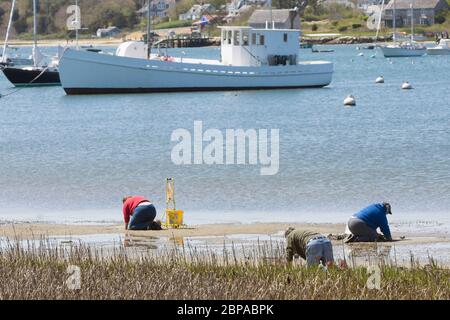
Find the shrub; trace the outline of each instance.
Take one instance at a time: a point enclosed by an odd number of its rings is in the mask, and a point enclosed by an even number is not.
[[[346,26],[340,26],[338,29],[339,32],[343,32],[347,31],[348,27]]]
[[[355,23],[353,24],[352,25],[352,29],[357,29],[361,28],[362,25],[359,23]]]
[[[313,31],[317,31],[318,29],[318,25],[317,24],[313,24],[311,27],[312,32]]]
[[[445,9],[436,14],[435,19],[435,23],[438,24],[442,24],[446,22],[450,16],[450,10],[446,9]],[[449,1],[450,3],[450,0]]]

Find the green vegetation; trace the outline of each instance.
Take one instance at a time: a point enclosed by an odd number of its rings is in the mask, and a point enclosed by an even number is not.
[[[137,11],[142,6],[142,1],[138,0],[105,0],[99,1],[83,0],[79,0],[79,4],[81,8],[81,15],[82,27],[88,29],[84,32],[91,34],[95,33],[98,28],[112,26],[113,25],[125,30],[132,30],[139,24],[141,17],[138,16]],[[74,0],[40,0],[38,3],[38,30],[39,34],[44,35],[67,34],[66,22],[68,17],[66,10],[69,6],[74,4]],[[18,1],[13,16],[13,27],[15,34],[20,35],[28,33],[32,33],[33,23],[33,18],[32,1]],[[2,0],[0,6],[0,27],[1,33],[5,32],[9,13],[11,6],[11,0]]]
[[[325,5],[318,0],[308,0],[308,6],[301,5],[297,0],[274,0],[273,5],[277,8],[292,8],[300,5],[302,20],[302,29],[312,32],[329,33],[341,33],[354,36],[373,35],[375,31],[367,28],[367,22],[368,17],[361,12],[350,7],[338,4],[331,4]],[[146,17],[139,16],[137,12],[143,4],[143,0],[103,0],[99,2],[90,0],[80,0],[82,26],[86,29],[80,35],[88,37],[95,33],[98,28],[112,26],[116,26],[125,32],[144,31],[146,24]],[[67,38],[72,35],[66,28],[67,15],[66,8],[75,2],[71,0],[39,0],[38,31],[41,38]],[[14,12],[13,37],[24,39],[29,39],[32,32],[33,21],[32,16],[32,1],[18,1]],[[174,8],[169,11],[170,17],[154,19],[154,29],[160,29],[186,27],[191,25],[191,21],[178,21],[178,15],[188,10],[200,0],[179,0]],[[436,24],[431,26],[416,26],[416,33],[426,33],[439,32],[450,29],[450,10],[439,13],[436,17]],[[0,35],[5,32],[11,4],[11,0],[1,0],[0,5]],[[233,21],[233,25],[247,25],[250,16],[255,8]],[[227,0],[213,0],[207,1],[219,9],[226,4]],[[210,35],[220,34],[214,26],[208,29]],[[392,30],[382,27],[381,35],[390,34]],[[409,27],[398,30],[408,32]],[[225,12],[216,12],[217,15],[225,15]]]
[[[186,20],[188,21],[177,20],[173,20],[175,21],[170,21],[159,23],[153,26],[154,29],[167,29],[183,27],[188,27],[192,25],[192,21]]]
[[[285,264],[281,255],[283,250],[278,247],[263,247],[247,253],[245,257],[237,258],[234,250],[222,256],[212,252],[198,253],[195,248],[183,250],[161,251],[151,251],[138,257],[126,253],[125,249],[105,250],[101,251],[80,245],[63,248],[56,248],[44,243],[40,245],[23,248],[17,243],[10,243],[0,249],[0,299],[115,299],[119,297],[123,299],[229,299],[233,300],[246,299],[446,299],[450,299],[450,270],[438,267],[432,260],[427,267],[420,267],[413,262],[409,268],[381,264],[381,290],[369,289],[367,285],[369,274],[365,268],[349,269],[330,268],[327,272],[320,269]],[[66,270],[70,264],[79,267],[81,272],[81,289],[71,291],[66,284],[69,276]]]

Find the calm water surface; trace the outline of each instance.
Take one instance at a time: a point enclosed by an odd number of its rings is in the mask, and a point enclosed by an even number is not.
[[[89,96],[66,96],[61,88],[27,88],[0,100],[0,220],[93,221],[120,221],[121,197],[128,194],[142,194],[148,196],[162,213],[164,206],[165,177],[175,177],[177,205],[186,211],[186,220],[191,223],[235,221],[297,221],[336,222],[345,221],[350,214],[370,202],[388,200],[393,204],[393,219],[399,221],[430,221],[431,225],[449,224],[450,217],[450,57],[441,56],[387,60],[371,50],[357,51],[355,46],[334,46],[335,53],[312,54],[309,50],[301,50],[300,55],[306,60],[329,60],[335,62],[334,82],[327,88],[292,90]],[[178,128],[185,128],[192,132],[195,120],[201,120],[205,129],[280,128],[280,172],[274,176],[260,176],[258,166],[175,166],[171,160],[171,132]],[[218,58],[221,52],[216,48],[184,49],[187,57]],[[350,92],[357,98],[357,107],[345,108],[342,101]],[[0,94],[13,90],[2,74],[0,80]],[[403,80],[410,80],[415,90],[404,91],[400,89]],[[386,84],[376,85],[373,81],[381,74],[386,78]],[[31,48],[21,48],[21,53],[27,53]],[[57,49],[45,48],[49,53]],[[174,55],[181,50],[170,50]]]

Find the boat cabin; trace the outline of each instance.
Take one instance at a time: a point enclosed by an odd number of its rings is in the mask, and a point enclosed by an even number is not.
[[[299,42],[300,31],[287,29],[255,29],[250,27],[232,26],[230,27],[220,27],[221,31],[221,52],[222,62],[224,65],[241,66],[265,66],[296,65],[298,60]]]

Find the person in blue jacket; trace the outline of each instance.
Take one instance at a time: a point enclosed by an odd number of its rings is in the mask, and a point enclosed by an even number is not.
[[[348,222],[348,228],[353,236],[349,238],[346,242],[374,242],[379,240],[379,236],[377,232],[378,227],[387,241],[392,241],[392,237],[387,218],[387,213],[392,215],[391,206],[388,202],[382,202],[384,203],[373,204],[363,209],[352,216]]]

